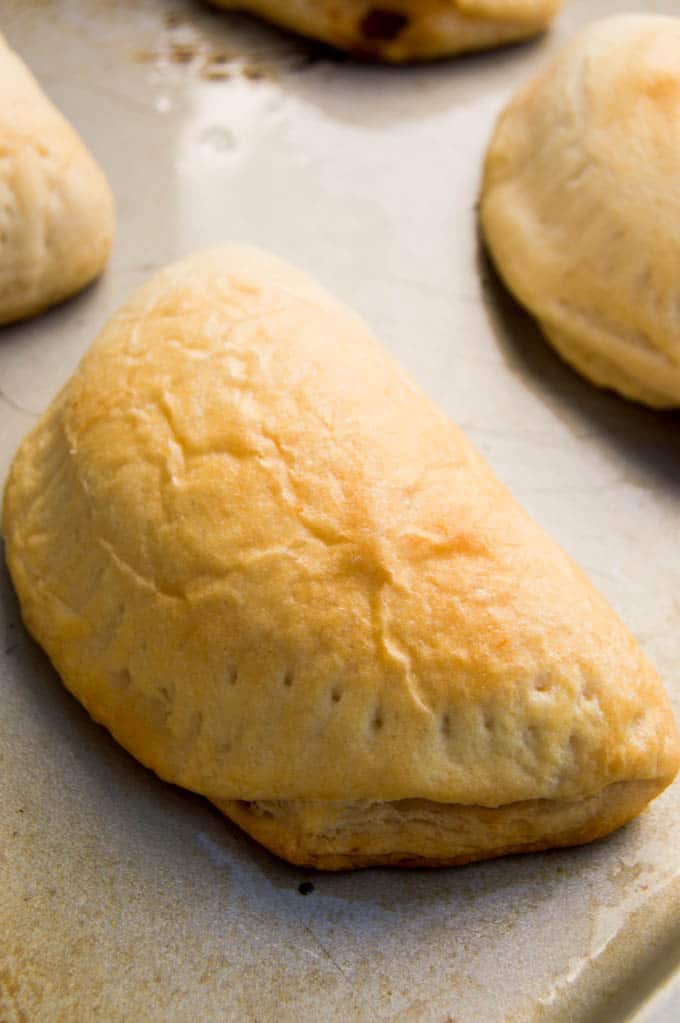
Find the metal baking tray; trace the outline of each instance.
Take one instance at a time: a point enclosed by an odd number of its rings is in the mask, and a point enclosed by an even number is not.
[[[97,285],[52,313],[0,332],[0,480],[21,437],[72,370],[106,318],[152,270],[196,248],[231,238],[263,245],[309,271],[360,312],[416,379],[467,431],[500,476],[540,523],[584,566],[657,664],[680,711],[680,415],[649,412],[590,387],[557,359],[496,280],[479,246],[475,209],[482,155],[496,114],[515,87],[586,21],[636,5],[593,0],[569,1],[553,31],[537,42],[484,55],[401,70],[362,65],[250,21],[183,0],[1,0],[0,28],[80,131],[109,174],[118,200],[118,235],[110,267]],[[0,572],[0,1020],[4,1023],[155,1021],[286,1023],[502,1023],[680,1019],[680,1001],[673,980],[680,958],[680,784],[670,789],[635,824],[593,846],[434,872],[372,871],[332,876],[305,873],[269,857],[199,798],[162,783],[128,757],[64,690],[47,661],[23,630],[5,569]],[[677,0],[640,4],[646,10],[677,14]]]

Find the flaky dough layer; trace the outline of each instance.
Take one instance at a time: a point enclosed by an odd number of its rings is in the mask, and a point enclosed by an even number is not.
[[[106,178],[69,123],[48,100],[25,65],[0,36],[0,324],[31,316],[79,291],[102,271],[109,254],[114,228],[113,198]]]
[[[562,356],[594,383],[655,407],[680,406],[680,304],[678,300],[678,268],[680,264],[680,18],[629,14],[595,23],[573,42],[543,72],[520,91],[500,117],[487,154],[481,200],[481,221],[485,239],[498,269],[512,292],[539,320],[545,334]]]
[[[370,0],[253,0],[209,0],[216,6],[250,12],[291,30],[360,56],[392,62],[403,62],[448,56],[472,50],[485,49],[525,39],[545,30],[564,0],[390,0],[386,3],[375,3]]]
[[[573,801],[533,800],[494,808],[436,803],[415,799],[384,803],[376,802],[312,803],[301,801],[230,801],[217,807],[257,841],[277,855],[297,865],[324,870],[347,870],[374,866],[423,867],[463,865],[483,859],[582,844],[604,837],[636,816],[663,787],[656,781],[617,783],[587,799]]]
[[[579,570],[519,507],[462,434],[417,388],[357,319],[299,272],[253,249],[226,247],[191,257],[155,276],[110,322],[15,457],[6,489],[3,520],[7,558],[27,625],[51,657],[67,686],[128,750],[162,777],[203,794],[238,819],[235,802],[390,803],[411,799],[488,809],[535,801],[580,802],[592,809],[579,824],[583,834],[601,831],[603,791],[658,792],[678,767],[678,737],[663,687],[628,632]],[[437,858],[428,845],[425,858],[456,859],[449,841]]]

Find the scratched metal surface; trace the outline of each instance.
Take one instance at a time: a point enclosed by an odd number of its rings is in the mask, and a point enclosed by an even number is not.
[[[222,16],[188,0],[2,0],[0,27],[82,133],[108,172],[118,200],[118,238],[109,271],[89,292],[50,314],[0,333],[0,480],[20,438],[68,375],[106,317],[151,270],[193,248],[228,238],[256,242],[300,264],[360,311],[415,377],[468,432],[512,491],[590,574],[656,661],[679,708],[678,627],[680,623],[680,416],[644,411],[590,388],[560,363],[498,285],[479,250],[474,213],[481,155],[496,113],[516,85],[578,27],[596,16],[635,4],[573,0],[551,34],[539,43],[482,57],[409,70],[386,70],[338,60],[242,18]],[[44,657],[24,634],[5,569],[0,572],[0,1017],[1,1021],[182,1021],[490,1023],[536,1020],[620,1020],[640,1010],[645,1021],[679,1019],[671,981],[679,954],[680,785],[665,794],[642,819],[604,843],[583,849],[514,859],[436,873],[379,872],[309,877],[261,852],[205,802],[159,782],[122,752],[64,691]],[[677,0],[644,8],[677,13]],[[313,880],[314,892],[298,893],[303,880]]]

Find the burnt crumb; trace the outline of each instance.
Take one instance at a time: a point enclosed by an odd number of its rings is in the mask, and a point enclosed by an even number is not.
[[[242,75],[247,79],[255,81],[262,80],[268,77],[266,70],[261,66],[253,64],[246,64],[242,70]]]
[[[195,47],[189,44],[183,44],[175,43],[171,48],[169,54],[169,59],[174,63],[186,64],[191,62],[197,55]]]
[[[223,80],[229,78],[233,72],[230,66],[231,57],[225,52],[218,52],[209,55],[205,58],[201,71],[202,76],[207,79],[214,80]]]
[[[236,52],[226,48],[214,49],[208,47],[200,40],[193,41],[173,41],[156,49],[146,49],[133,51],[131,56],[137,63],[154,64],[161,69],[171,65],[185,66],[188,70],[195,69],[202,79],[208,81],[223,82],[237,76],[254,81],[275,79],[275,73],[267,68],[263,63],[251,60],[246,62],[241,61]]]
[[[365,39],[373,41],[393,41],[409,25],[409,18],[402,13],[382,8],[373,8],[362,19],[359,26],[361,32]]]
[[[165,16],[165,24],[167,28],[175,28],[183,24],[183,20],[181,15],[177,12],[168,12]]]
[[[298,891],[301,895],[305,896],[314,892],[315,888],[313,882],[306,881],[301,883],[298,887]]]
[[[201,73],[203,78],[209,81],[225,81],[232,77],[231,72],[227,67],[221,67],[207,66],[202,69]]]

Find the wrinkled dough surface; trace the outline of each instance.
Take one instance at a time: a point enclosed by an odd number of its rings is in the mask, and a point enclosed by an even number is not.
[[[224,804],[231,800],[426,800],[491,807],[528,800],[582,800],[616,783],[647,781],[658,791],[678,768],[677,734],[663,687],[628,632],[579,570],[523,512],[454,424],[422,394],[361,323],[303,275],[255,249],[227,247],[190,257],[158,274],[112,319],[16,456],[6,488],[3,521],[7,557],[27,625],[51,657],[67,686],[127,749],[161,776]]]
[[[319,40],[360,56],[394,62],[442,57],[477,49],[483,49],[518,41],[544,30],[564,0],[388,0],[377,4],[369,0],[284,0],[209,0],[216,6],[250,12],[288,29]]]
[[[27,68],[0,38],[0,325],[35,314],[77,292],[101,272],[107,260],[113,235],[113,202],[110,188],[103,174],[70,125],[48,100]]]
[[[565,359],[592,381],[655,407],[680,406],[680,301],[677,282],[680,257],[680,18],[632,15],[607,19],[590,27],[534,80],[521,90],[500,117],[486,159],[481,206],[481,225],[496,266],[514,294],[539,320],[545,334]]]

